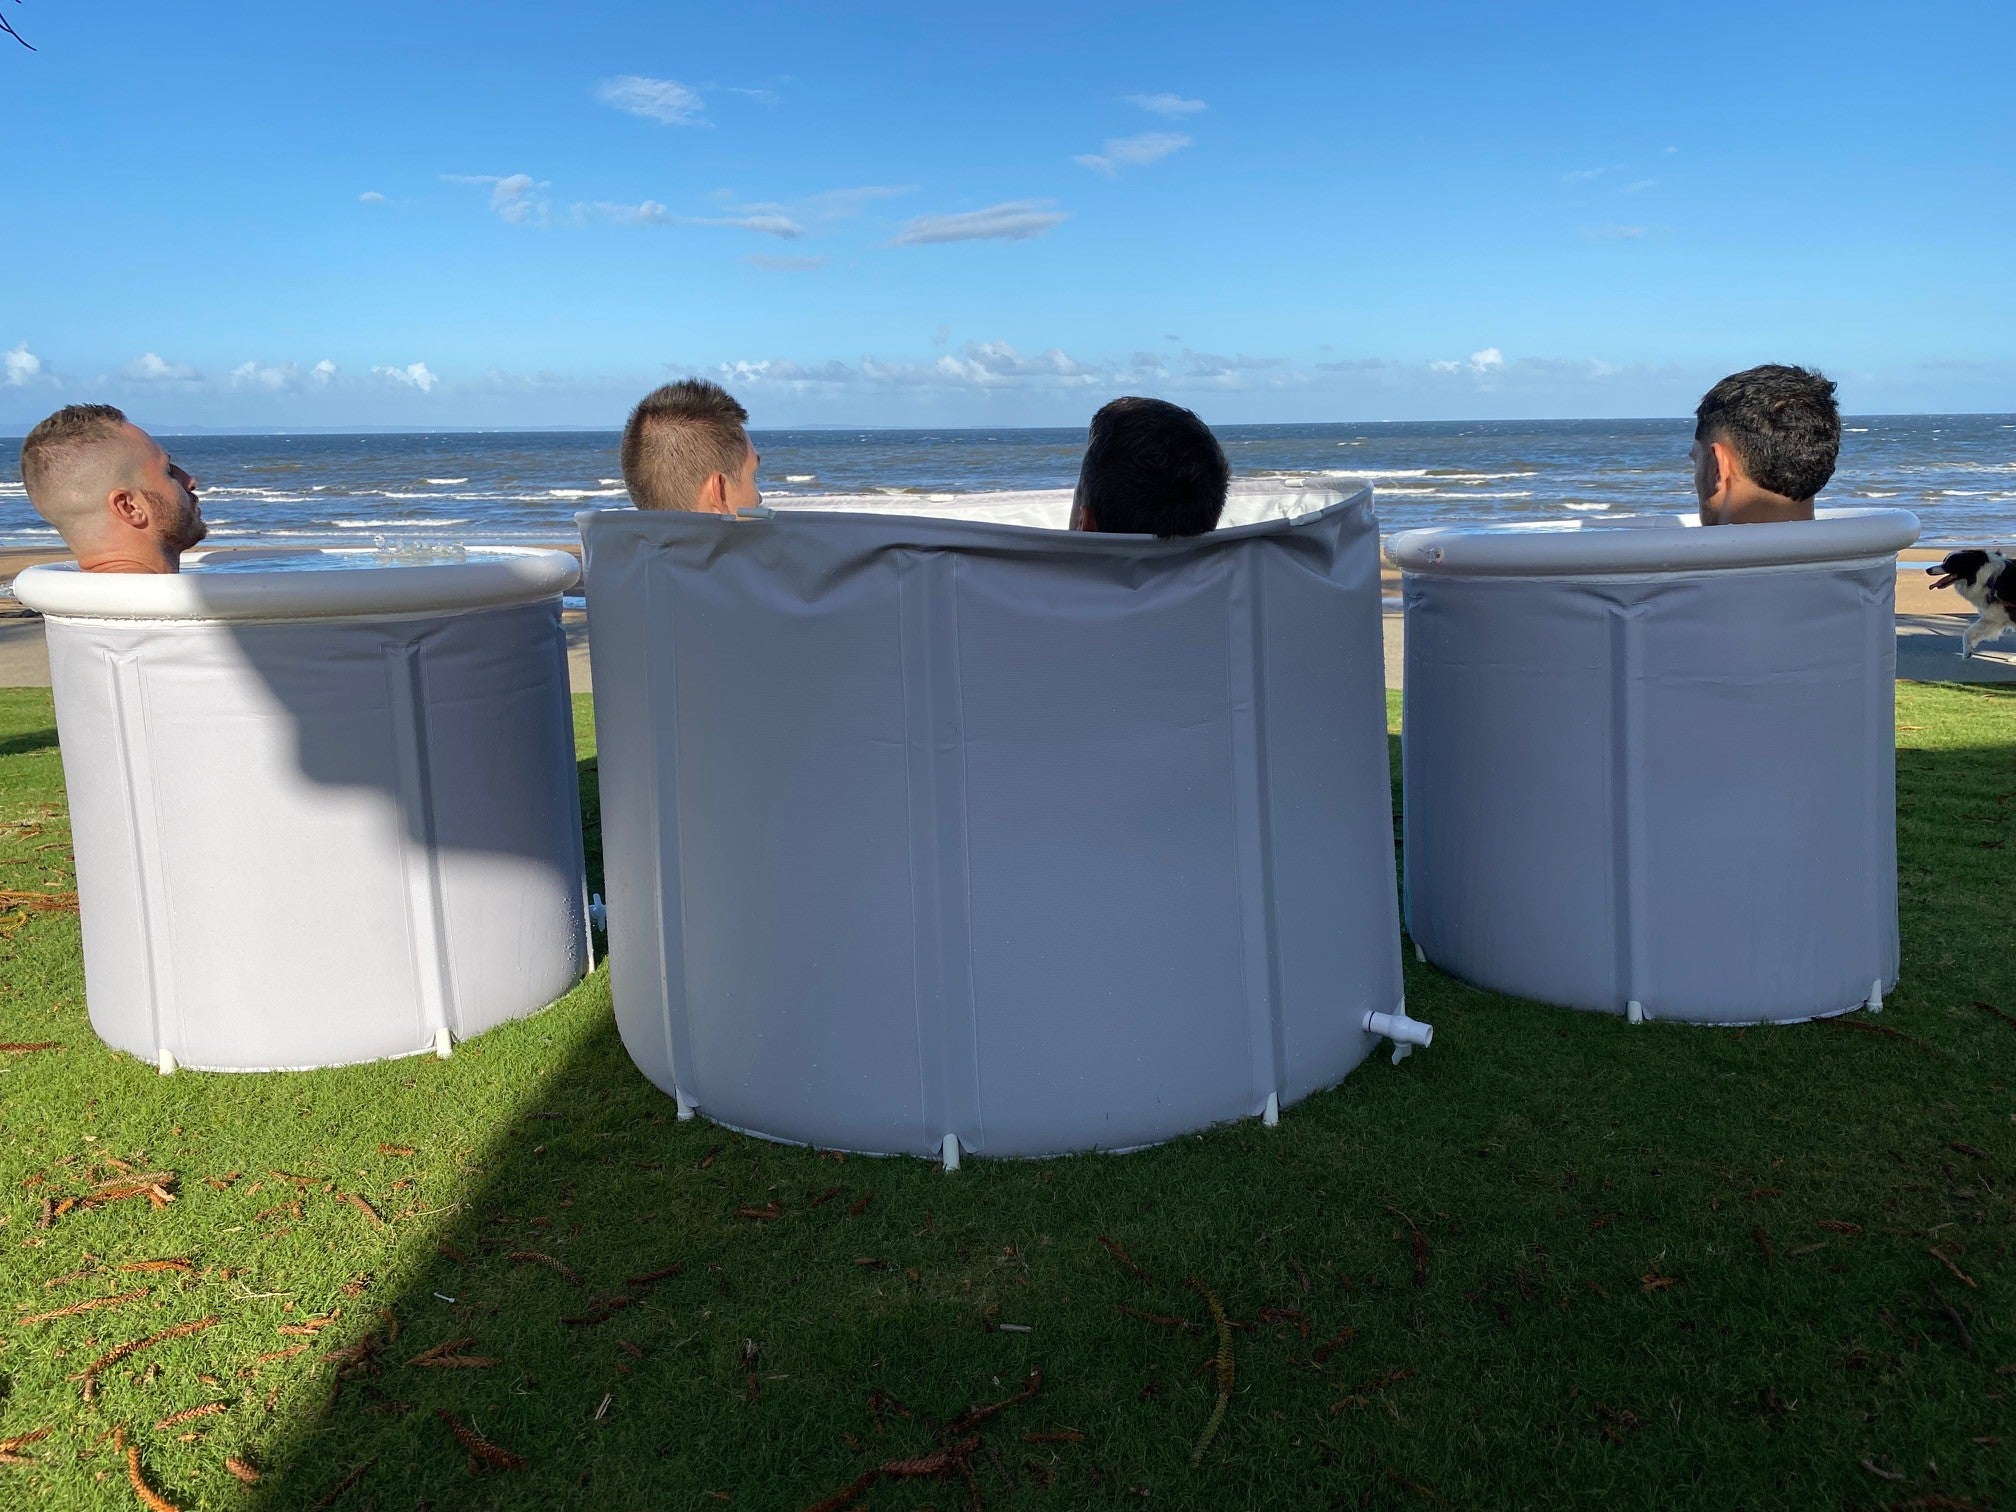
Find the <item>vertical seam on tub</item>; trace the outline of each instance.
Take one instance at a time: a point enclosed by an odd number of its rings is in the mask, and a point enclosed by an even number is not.
[[[963,660],[958,597],[959,556],[946,552],[948,566],[945,608],[949,624],[950,671],[957,735],[948,747],[958,804],[954,841],[957,847],[958,883],[956,924],[958,940],[956,992],[947,997],[958,1009],[957,1033],[947,1033],[946,1098],[953,1113],[949,1128],[971,1147],[985,1150],[972,930],[971,827],[966,755],[968,731],[964,701]]]
[[[443,1028],[457,1032],[439,873],[438,830],[432,804],[432,786],[426,747],[426,716],[421,644],[409,642],[385,646],[399,802],[399,838],[409,941],[413,952],[414,984],[428,1036]]]
[[[1613,888],[1616,990],[1626,1001],[1649,1002],[1649,989],[1641,978],[1649,963],[1643,934],[1646,906],[1643,890],[1647,846],[1643,820],[1643,765],[1640,747],[1643,739],[1643,638],[1640,605],[1611,604],[1612,829],[1619,855]]]
[[[944,551],[905,551],[899,593],[899,620],[906,723],[906,789],[909,801],[909,849],[916,948],[913,965],[921,1119],[928,1144],[937,1145],[949,1132],[973,1147],[980,1144],[973,1010],[963,742],[963,711],[959,681],[955,556]]]
[[[669,662],[660,650],[654,586],[661,574],[648,562],[642,578],[645,727],[653,736],[652,749],[642,757],[654,766],[643,786],[649,808],[651,845],[652,915],[649,936],[657,967],[655,978],[664,994],[660,1016],[664,1025],[666,1059],[674,1081],[675,1097],[683,1093],[695,1107],[705,1107],[691,1045],[685,958],[686,901],[683,883],[683,826],[679,823],[681,719],[678,707],[676,660]],[[662,766],[664,757],[657,743],[664,730],[665,704],[659,697],[660,676],[671,679],[670,719],[671,780],[668,785]],[[675,993],[671,973],[674,951],[670,934],[675,922],[667,907],[666,870],[668,858],[672,866],[677,912],[679,982]],[[665,611],[667,644],[677,647],[677,593],[668,596]],[[665,831],[669,812],[671,833]]]
[[[175,996],[170,934],[165,928],[166,888],[161,873],[163,850],[158,837],[159,807],[154,791],[151,748],[144,708],[144,687],[137,653],[108,656],[106,662],[111,681],[129,836],[133,849],[143,949],[147,972],[148,1007],[156,1056],[167,1047],[165,1018],[174,1016],[179,1060],[187,1045]]]
[[[1232,562],[1228,595],[1227,674],[1232,703],[1228,730],[1233,785],[1235,874],[1238,878],[1242,971],[1246,985],[1249,1055],[1254,1097],[1259,1101],[1283,1090],[1283,1028],[1274,943],[1268,787],[1265,770],[1265,741],[1261,710],[1264,613],[1253,577],[1256,546],[1225,554]]]
[[[551,639],[562,721],[560,727],[565,758],[557,764],[561,773],[561,814],[568,816],[572,847],[571,860],[578,883],[576,891],[581,914],[581,937],[584,970],[592,972],[595,965],[592,924],[588,912],[589,894],[585,866],[585,839],[580,801],[579,754],[575,739],[570,669],[563,608],[557,599],[552,610],[556,632]]]
[[[1886,568],[1884,585],[1865,594],[1865,620],[1871,639],[1863,684],[1865,736],[1864,751],[1866,864],[1864,898],[1868,914],[1866,930],[1875,960],[1873,980],[1890,985],[1893,959],[1890,947],[1896,928],[1895,906],[1884,907],[1896,880],[1895,836],[1896,828],[1894,764],[1895,758],[1895,559]],[[1894,765],[1887,796],[1880,770],[1886,760]]]

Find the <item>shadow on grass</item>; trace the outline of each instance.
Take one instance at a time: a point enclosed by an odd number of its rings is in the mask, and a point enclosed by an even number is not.
[[[1409,1005],[1439,1028],[1435,1048],[1394,1068],[1379,1056],[1269,1129],[1241,1123],[1133,1156],[974,1164],[949,1178],[924,1161],[840,1159],[688,1123],[633,1069],[614,1032],[602,973],[546,1016],[493,1031],[418,1079],[415,1101],[469,1097],[473,1186],[455,1209],[407,1220],[370,1299],[378,1348],[330,1362],[285,1397],[256,1507],[840,1507],[859,1478],[894,1460],[918,1474],[860,1491],[862,1506],[1264,1505],[1514,1505],[1582,1498],[1624,1506],[1966,1504],[2009,1482],[2001,1364],[2016,1358],[2008,1171],[2016,1157],[2003,1071],[2016,1038],[1972,1002],[2007,990],[2007,857],[1987,847],[2016,828],[2006,693],[1967,689],[1969,727],[1941,745],[1899,752],[1904,980],[1881,1020],[1746,1031],[1626,1025],[1480,993],[1409,961]],[[1233,1318],[1237,1378],[1223,1430],[1193,1467],[1213,1407],[1215,1331],[1189,1276],[1212,1289]],[[582,765],[590,869],[600,885],[592,761]],[[958,1415],[1011,1397],[1040,1368],[1035,1395],[963,1428]],[[1900,723],[1953,695],[1905,696]],[[407,1363],[444,1344],[461,1366]]]
[[[57,730],[52,727],[23,732],[0,738],[0,758],[56,748],[58,744]]]

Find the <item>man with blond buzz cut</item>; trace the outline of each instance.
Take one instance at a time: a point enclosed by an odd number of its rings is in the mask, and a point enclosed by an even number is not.
[[[121,573],[178,573],[181,553],[201,541],[206,534],[194,478],[155,441],[115,407],[101,404],[75,404],[62,408],[38,424],[24,440],[20,460],[22,480],[32,506],[58,532],[84,571]]]
[[[730,514],[759,505],[762,498],[754,480],[761,459],[747,437],[745,408],[718,385],[699,379],[687,379],[657,388],[636,406],[626,423],[621,446],[621,469],[629,495],[637,508]]]

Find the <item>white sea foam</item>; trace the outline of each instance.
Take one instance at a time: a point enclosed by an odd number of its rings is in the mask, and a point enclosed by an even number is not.
[[[797,474],[795,475],[786,475],[785,481],[791,483],[808,483],[817,481],[817,474]]]
[[[335,529],[419,529],[430,530],[473,523],[473,518],[447,519],[435,519],[430,517],[422,519],[354,520],[337,519],[330,522]]]
[[[1844,427],[1846,433],[1866,433],[1871,428],[1865,427]]]
[[[1599,502],[1563,501],[1563,507],[1571,511],[1582,512],[1602,512],[1611,509],[1610,504]]]
[[[448,486],[465,484],[469,482],[468,477],[455,477],[453,478],[427,478],[422,480],[430,485],[443,486]]]
[[[597,480],[601,486],[621,485],[623,481],[621,478],[602,478]]]
[[[562,499],[576,499],[620,496],[625,491],[619,487],[605,489],[549,489],[545,491],[548,497]]]

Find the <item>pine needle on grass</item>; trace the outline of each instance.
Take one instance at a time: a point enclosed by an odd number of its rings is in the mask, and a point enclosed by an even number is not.
[[[1192,1453],[1190,1461],[1192,1468],[1200,1466],[1211,1443],[1221,1428],[1228,1410],[1235,1379],[1235,1364],[1231,1327],[1222,1304],[1213,1292],[1195,1277],[1186,1278],[1186,1285],[1200,1294],[1205,1300],[1218,1334],[1219,1344],[1215,1359],[1217,1394],[1212,1413]]]

